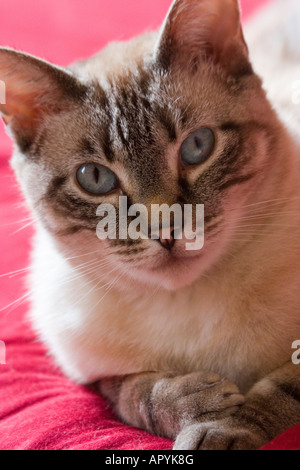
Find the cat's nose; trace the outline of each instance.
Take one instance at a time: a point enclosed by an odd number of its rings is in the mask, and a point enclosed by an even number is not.
[[[159,242],[162,246],[164,248],[168,250],[170,250],[174,247],[175,243],[174,233],[174,229],[171,229],[170,234],[167,238],[162,229],[159,232]]]

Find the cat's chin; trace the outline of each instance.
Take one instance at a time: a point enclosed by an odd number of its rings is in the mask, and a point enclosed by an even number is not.
[[[131,275],[138,281],[146,284],[163,288],[169,291],[175,291],[187,287],[191,285],[200,278],[206,268],[201,261],[202,256],[201,254],[189,258],[183,257],[174,257],[165,262],[150,268],[139,268],[132,271]]]

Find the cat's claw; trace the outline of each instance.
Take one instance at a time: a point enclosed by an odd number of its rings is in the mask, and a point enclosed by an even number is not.
[[[203,423],[198,423],[188,426],[181,431],[176,440],[173,450],[256,450],[266,444],[266,440],[262,433],[256,432],[238,423],[233,416],[222,420]]]

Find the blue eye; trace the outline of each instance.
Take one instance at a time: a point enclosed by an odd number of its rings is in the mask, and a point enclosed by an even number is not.
[[[202,163],[209,158],[214,149],[215,145],[215,138],[214,134],[212,130],[208,128],[201,128],[190,135],[183,143],[181,147],[181,157],[183,164],[187,166],[198,165]]]
[[[116,176],[111,170],[104,166],[92,163],[88,163],[80,167],[77,172],[77,180],[80,186],[86,191],[92,194],[99,195],[103,195],[108,193],[118,188],[119,184]]]

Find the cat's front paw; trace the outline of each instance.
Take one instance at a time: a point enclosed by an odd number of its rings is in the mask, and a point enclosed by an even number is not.
[[[196,422],[203,422],[221,419],[232,415],[238,411],[240,406],[244,404],[245,399],[235,384],[226,379],[222,378],[216,374],[208,372],[197,372],[181,376],[165,377],[158,380],[152,391],[151,397],[152,403],[152,410],[161,416],[165,416],[165,422],[172,422],[172,431],[177,433],[185,427]],[[169,429],[168,436],[172,435]]]
[[[102,379],[98,386],[102,394],[110,400],[119,416],[128,424],[145,429],[153,433],[175,440],[181,430],[197,422],[197,423],[223,419],[236,413],[244,403],[245,399],[235,384],[214,373],[200,371],[184,375],[173,372],[148,372],[121,377]]]
[[[181,431],[177,438],[173,449],[176,450],[256,450],[266,444],[267,440],[263,433],[258,430],[255,431],[240,423],[233,416],[222,420],[203,423],[198,423],[188,426]]]

